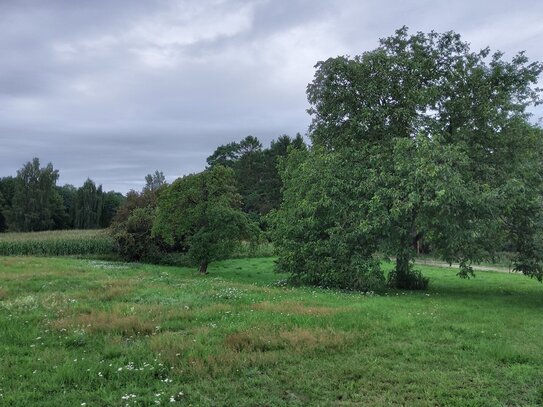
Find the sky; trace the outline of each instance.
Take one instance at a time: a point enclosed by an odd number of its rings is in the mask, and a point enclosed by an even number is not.
[[[377,47],[379,38],[386,37],[405,24],[412,31],[455,31],[476,50],[486,47],[504,52],[507,60],[523,49],[531,60],[543,60],[543,0],[460,0],[456,1],[422,0],[393,1],[387,0],[91,0],[0,0],[0,176],[13,175],[27,161],[39,156],[42,166],[51,161],[60,174],[59,184],[69,183],[80,187],[88,176],[107,190],[126,191],[143,187],[145,174],[161,169],[169,182],[182,175],[203,170],[208,156],[220,145],[254,134],[266,145],[281,134],[306,134],[310,120],[305,90],[314,75],[314,66],[318,61],[341,55],[357,55]],[[543,117],[543,106],[533,109],[534,118]]]

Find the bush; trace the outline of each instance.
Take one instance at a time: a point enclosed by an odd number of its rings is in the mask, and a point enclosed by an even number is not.
[[[426,290],[428,286],[429,282],[429,278],[423,276],[421,272],[417,270],[410,269],[407,274],[403,273],[399,273],[394,270],[389,274],[387,282],[389,286],[400,289],[413,290]]]
[[[125,221],[115,223],[109,231],[115,243],[115,249],[124,260],[131,261],[159,262],[162,254],[161,242],[157,239],[151,236],[151,232],[155,216],[153,208],[149,207],[133,209]]]
[[[373,291],[382,291],[385,287],[385,279],[382,271],[380,268],[379,261],[356,256],[347,264],[343,264],[339,261],[330,257],[324,257],[320,259],[306,259],[295,267],[293,263],[286,263],[283,256],[278,261],[278,271],[288,272],[292,274],[287,281],[295,285],[311,285],[326,288],[332,288],[351,291],[360,291],[364,292]]]

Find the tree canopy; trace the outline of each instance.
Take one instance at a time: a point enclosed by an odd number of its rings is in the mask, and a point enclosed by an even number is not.
[[[92,179],[87,179],[83,185],[77,190],[75,198],[75,209],[74,226],[78,229],[91,229],[98,228],[101,222],[103,206],[103,193],[101,184],[98,188]]]
[[[192,174],[178,179],[159,194],[157,203],[156,218],[153,228],[153,235],[163,239],[172,246],[179,242],[188,248],[187,254],[198,267],[201,273],[207,273],[207,266],[211,261],[224,258],[238,245],[244,240],[251,239],[256,233],[256,227],[241,210],[241,196],[237,193],[235,184],[234,171],[224,166],[217,165],[212,168],[197,174]]]
[[[157,170],[152,174],[147,174],[145,178],[146,183],[144,187],[144,192],[145,190],[156,191],[162,186],[166,184],[166,180],[164,175],[162,171]]]
[[[543,66],[520,53],[507,62],[500,51],[492,54],[488,48],[474,53],[456,32],[409,34],[405,27],[381,41],[378,48],[359,56],[331,58],[316,65],[315,77],[307,91],[313,120],[310,129],[313,148],[296,172],[288,165],[284,169],[285,200],[275,219],[290,218],[298,202],[303,202],[306,209],[300,213],[300,225],[309,222],[315,226],[297,235],[294,226],[278,220],[275,226],[281,260],[286,270],[295,273],[315,273],[315,267],[304,267],[322,257],[348,264],[350,259],[364,259],[360,274],[366,273],[376,251],[382,251],[396,257],[396,268],[389,276],[391,285],[404,288],[424,288],[428,282],[412,269],[414,246],[421,238],[430,245],[435,254],[450,262],[456,261],[461,264],[460,276],[472,275],[471,263],[490,259],[507,244],[516,252],[515,269],[541,279],[543,275],[536,224],[540,223],[542,182],[542,131],[528,121],[527,107],[540,102],[537,80]],[[318,272],[333,274],[333,263],[324,263]],[[332,241],[341,238],[339,253]],[[318,177],[316,162],[324,163]],[[308,280],[315,275],[303,275]]]
[[[278,208],[281,201],[281,188],[282,184],[278,169],[278,162],[281,157],[286,157],[290,148],[297,149],[305,149],[305,144],[301,135],[297,134],[294,138],[283,135],[272,141],[269,148],[263,148],[262,143],[254,136],[248,136],[239,142],[233,142],[219,146],[207,160],[208,166],[212,168],[217,165],[223,165],[234,169],[235,178],[242,198],[242,209],[257,219],[266,214],[271,210]]]

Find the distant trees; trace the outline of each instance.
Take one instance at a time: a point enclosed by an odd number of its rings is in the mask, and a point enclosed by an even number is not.
[[[71,185],[56,186],[60,173],[52,167],[51,163],[44,167],[40,167],[39,158],[35,158],[25,164],[17,173],[17,177],[8,177],[0,178],[0,232],[11,231],[40,231],[44,230],[77,228],[84,229],[104,227],[108,227],[118,208],[124,200],[124,195],[113,191],[103,193],[101,186],[96,187],[95,183],[89,179],[78,189]]]
[[[35,158],[27,163],[18,171],[13,195],[11,208],[6,212],[8,221],[9,229],[15,231],[38,231],[52,229],[55,227],[55,219],[62,217],[63,208],[62,205],[62,200],[56,189],[56,183],[58,179],[58,170],[54,169],[51,163],[44,167],[40,167],[39,158]]]
[[[146,183],[144,187],[144,191],[148,190],[151,191],[156,191],[162,186],[166,184],[166,182],[164,174],[160,171],[156,170],[153,174],[147,174],[145,178]]]
[[[77,191],[75,199],[75,206],[74,227],[77,229],[94,229],[99,227],[102,215],[103,205],[103,194],[101,184],[98,188],[92,179],[87,179],[82,186]]]
[[[7,177],[0,178],[0,233],[5,232],[8,228],[7,212],[11,209],[12,205],[13,196],[15,192],[15,178],[9,176]]]
[[[62,199],[64,212],[62,217],[57,225],[57,229],[70,229],[74,228],[75,209],[76,203],[77,188],[75,186],[68,184],[61,186],[57,186],[57,190]]]
[[[125,200],[125,196],[118,192],[113,191],[109,191],[102,194],[102,212],[99,224],[100,228],[106,228],[110,226],[118,210],[121,206]]]
[[[336,57],[318,63],[314,79],[307,89],[313,120],[309,131],[313,144],[310,154],[284,167],[285,201],[275,217],[280,264],[298,279],[321,285],[347,287],[357,278],[365,279],[378,250],[395,257],[396,265],[389,277],[389,285],[399,288],[424,288],[428,281],[413,269],[414,246],[422,236],[434,253],[447,261],[460,263],[460,276],[472,275],[471,263],[490,259],[507,243],[516,254],[514,269],[543,280],[543,254],[538,230],[542,217],[543,142],[542,131],[529,123],[526,107],[540,101],[536,84],[543,65],[529,62],[522,52],[506,63],[499,52],[490,55],[488,48],[475,53],[453,32],[410,35],[405,27],[390,37],[383,39],[377,49],[354,57]]]
[[[248,136],[239,142],[232,142],[218,147],[212,155],[207,158],[208,167],[212,168],[217,165],[221,165],[234,169],[235,179],[242,197],[242,209],[256,219],[263,215],[267,214],[270,210],[278,207],[281,200],[281,179],[279,175],[277,166],[280,158],[286,157],[290,148],[304,150],[306,146],[301,135],[297,134],[294,138],[284,135],[280,136],[277,140],[272,142],[269,148],[264,149],[261,142],[255,136]]]

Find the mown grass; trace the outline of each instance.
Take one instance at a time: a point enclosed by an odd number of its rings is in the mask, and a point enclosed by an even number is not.
[[[90,255],[109,255],[113,253],[113,243],[111,239],[104,230],[64,230],[62,231],[50,231],[26,233],[0,233],[0,255],[5,256],[51,256]]]
[[[474,280],[459,280],[451,270],[420,267],[432,280],[428,292],[397,292],[375,295],[289,287],[280,282],[284,277],[273,272],[273,258],[228,260],[211,266],[209,276],[201,277],[192,269],[57,258],[0,257],[0,406],[108,406],[172,404],[200,406],[393,405],[418,406],[535,406],[543,404],[543,317],[543,285],[517,274],[479,272]]]

